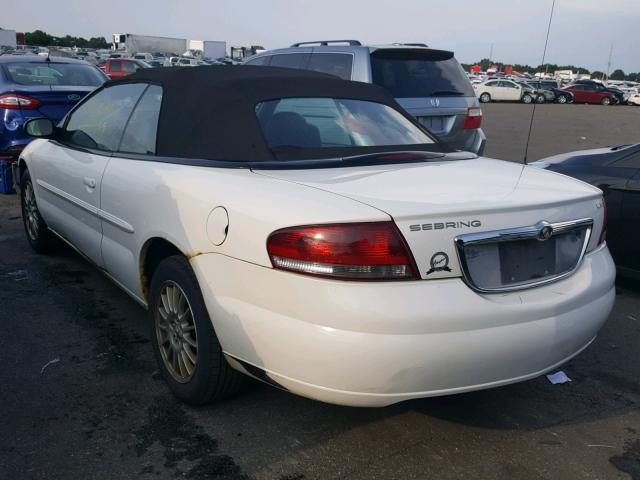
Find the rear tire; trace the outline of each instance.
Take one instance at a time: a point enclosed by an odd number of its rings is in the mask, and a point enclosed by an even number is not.
[[[526,104],[531,104],[533,101],[533,97],[529,94],[524,94],[522,98],[522,102]]]
[[[540,95],[536,96],[536,103],[541,104],[545,103],[546,100],[544,96],[543,95]]]
[[[557,103],[562,104],[566,104],[567,102],[567,97],[563,95],[560,95],[557,99]]]
[[[26,235],[28,241],[33,250],[40,254],[45,254],[54,250],[58,245],[57,239],[49,229],[46,223],[40,214],[37,204],[33,185],[29,171],[25,169],[20,179],[20,190],[22,217]]]
[[[479,101],[482,103],[488,103],[491,101],[491,97],[490,94],[486,93],[482,93],[479,98]]]
[[[231,367],[226,360],[210,319],[196,278],[186,258],[180,255],[167,258],[160,263],[154,272],[150,287],[149,306],[149,315],[151,331],[151,342],[159,368],[172,393],[181,400],[192,405],[200,405],[229,397],[238,391],[245,376]]]
[[[609,106],[611,103],[611,99],[609,97],[605,97],[600,101],[601,105],[605,106]]]

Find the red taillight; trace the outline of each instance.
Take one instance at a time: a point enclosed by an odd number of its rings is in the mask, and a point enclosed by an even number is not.
[[[415,263],[403,238],[396,226],[391,222],[373,222],[369,223],[335,224],[294,227],[279,230],[271,234],[267,242],[267,249],[274,268],[321,276],[357,280],[406,280],[418,278]]]
[[[603,210],[604,208],[603,215],[603,222],[600,235],[598,242],[598,245],[602,244],[605,240],[606,236],[606,232],[608,224],[608,212],[606,204],[604,197],[602,198]]]
[[[463,129],[475,129],[480,128],[482,120],[482,112],[481,108],[475,107],[470,107],[467,111],[467,115],[464,122]]]
[[[14,94],[6,94],[4,95],[0,95],[0,108],[11,109],[25,109],[23,110],[34,109],[40,105],[40,101],[36,99],[20,95]]]
[[[20,154],[25,147],[25,145],[18,145],[10,147],[5,152],[11,154],[7,156],[0,155],[0,161],[3,161],[8,163],[12,163],[13,161],[17,161],[17,158],[18,160]]]

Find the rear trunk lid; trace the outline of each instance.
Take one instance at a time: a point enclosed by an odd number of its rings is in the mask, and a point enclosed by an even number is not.
[[[42,103],[37,110],[44,116],[52,120],[54,124],[60,121],[72,107],[93,90],[93,87],[69,86],[49,86],[48,91],[34,92],[28,95],[37,99]]]
[[[93,90],[93,87],[63,86],[30,86],[23,88],[17,86],[10,91],[13,93],[38,100],[40,103],[36,109],[26,110],[21,110],[22,116],[26,118],[47,117],[55,124],[59,122],[73,106]]]
[[[321,169],[255,171],[260,174],[304,185],[347,197],[385,212],[395,221],[411,248],[422,278],[440,278],[461,276],[462,272],[454,239],[461,235],[536,225],[543,221],[554,223],[589,218],[594,218],[593,232],[599,232],[602,224],[602,212],[598,210],[601,194],[598,189],[573,179],[539,169],[505,161],[478,158],[469,160],[447,160],[416,164],[403,164]],[[589,248],[595,247],[598,235],[594,233],[589,242]]]

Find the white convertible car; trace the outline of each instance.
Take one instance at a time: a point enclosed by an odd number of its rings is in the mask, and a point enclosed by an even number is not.
[[[69,243],[149,311],[154,351],[166,381],[175,395],[192,405],[222,398],[237,390],[244,373],[300,395],[332,403],[362,406],[382,406],[408,399],[483,389],[533,378],[569,360],[591,344],[613,306],[615,269],[605,242],[606,212],[600,190],[579,181],[539,169],[459,152],[448,152],[381,88],[312,72],[264,67],[215,66],[142,71],[118,81],[109,82],[82,101],[57,128],[45,119],[32,119],[25,127],[36,139],[23,151],[19,163],[23,217],[28,240],[37,252],[48,252],[58,237]]]

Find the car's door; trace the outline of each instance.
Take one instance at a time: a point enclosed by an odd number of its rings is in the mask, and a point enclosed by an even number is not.
[[[506,98],[504,99],[511,101],[519,101],[521,97],[522,91],[521,87],[515,83],[510,81],[503,80],[501,83],[504,88],[504,94]]]
[[[112,151],[117,150],[126,122],[145,85],[126,84],[101,89],[71,112],[57,138],[35,152],[34,163],[39,204],[43,215],[50,227],[98,265],[102,265],[100,244],[102,236],[100,201],[102,177]]]
[[[572,87],[571,87],[570,91],[574,94],[574,102],[577,103],[585,103],[588,101],[588,97],[582,85],[576,85]]]
[[[586,88],[585,86],[586,101],[589,103],[600,103],[600,102],[604,96],[607,96],[601,91],[599,91],[594,88],[587,86]]]
[[[132,61],[123,60],[122,63],[122,76],[127,76],[136,72],[139,68],[137,63]]]
[[[103,237],[102,242],[102,253],[106,270],[123,286],[136,296],[142,297],[139,268],[137,260],[142,244],[147,239],[141,238],[142,226],[148,214],[139,199],[142,195],[151,198],[160,181],[159,177],[153,174],[153,162],[140,160],[152,160],[155,153],[158,121],[162,98],[162,87],[155,85],[143,85],[146,89],[130,117],[118,148],[118,152],[114,152],[103,177],[101,199]],[[162,212],[169,216],[171,212]]]
[[[497,80],[493,80],[495,81],[487,82],[486,87],[488,92],[491,96],[492,100],[498,101],[502,101],[506,99],[505,96],[505,90],[502,86],[502,82]]]
[[[111,60],[108,64],[108,66],[107,70],[108,74],[111,79],[117,79],[123,76],[122,67],[122,62],[119,60]]]
[[[640,152],[636,152],[620,160],[614,164],[616,168],[624,169],[629,171],[633,171],[633,175],[629,178],[624,187],[622,194],[621,224],[622,228],[621,234],[620,257],[624,260],[619,263],[623,268],[629,268],[640,272]]]

